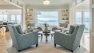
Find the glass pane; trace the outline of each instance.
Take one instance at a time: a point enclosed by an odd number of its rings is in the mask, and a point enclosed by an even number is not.
[[[20,24],[21,24],[21,18],[22,20],[21,15],[17,15],[16,17],[17,19],[17,23]]]
[[[0,15],[0,21],[3,21],[3,15]]]
[[[6,23],[7,21],[7,15],[2,15],[5,17],[3,18]]]
[[[84,13],[83,17],[84,15],[83,20],[83,24],[85,24],[85,32],[89,32],[90,30],[90,22],[91,24],[90,13],[88,12],[84,12]]]
[[[76,19],[76,24],[81,24],[82,13],[80,12],[76,12],[76,17],[75,21]]]
[[[11,22],[16,22],[15,16],[16,17],[15,15],[11,15]]]

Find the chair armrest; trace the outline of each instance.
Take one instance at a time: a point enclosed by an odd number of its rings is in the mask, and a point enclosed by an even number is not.
[[[21,34],[20,35],[18,39],[19,39],[22,40],[20,39],[25,40],[31,40],[38,39],[38,33],[36,32],[29,32],[31,33]]]
[[[70,40],[72,38],[72,34],[67,34],[60,32],[55,32],[55,38],[57,38],[57,37],[61,39]]]
[[[73,38],[72,34],[67,34],[60,32],[56,32],[54,38],[54,43],[56,44],[63,45],[63,46],[72,48],[74,42],[74,38]]]

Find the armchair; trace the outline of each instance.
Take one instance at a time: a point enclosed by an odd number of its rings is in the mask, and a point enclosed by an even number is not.
[[[37,47],[38,45],[38,33],[36,32],[32,32],[25,34],[20,34],[17,30],[16,26],[12,25],[7,25],[9,29],[9,33],[10,32],[13,44],[13,47],[15,47],[17,51],[21,51],[21,50],[29,48],[31,45],[35,45],[35,43]]]
[[[54,46],[56,46],[56,44],[60,45],[66,48],[67,49],[68,49],[73,52],[76,48],[80,46],[80,41],[83,34],[84,29],[84,25],[81,25],[77,26],[79,25],[75,26],[72,25],[70,28],[69,33],[67,34],[60,32],[55,32],[54,36],[55,34],[54,39]]]
[[[22,30],[20,25],[17,25],[15,26],[18,33],[20,34],[24,34],[24,32]]]

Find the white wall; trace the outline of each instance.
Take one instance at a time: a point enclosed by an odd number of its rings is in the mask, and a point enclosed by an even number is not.
[[[26,12],[26,7],[25,4],[22,8],[22,27],[24,32],[26,29],[26,24],[25,21],[26,23],[25,19],[26,15],[25,16]]]
[[[75,3],[74,2],[70,4],[69,13],[69,21],[70,25],[73,24],[75,24]]]
[[[94,53],[94,5],[93,7],[94,3],[94,0],[90,0],[90,5],[91,11],[92,23],[92,27],[90,39],[90,53]]]

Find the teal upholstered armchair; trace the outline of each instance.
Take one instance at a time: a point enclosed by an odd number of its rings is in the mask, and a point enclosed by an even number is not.
[[[15,47],[17,51],[21,51],[21,50],[29,48],[31,45],[35,45],[35,43],[37,47],[38,45],[38,33],[36,32],[32,32],[25,34],[23,34],[23,33],[20,26],[19,25],[17,26],[12,25],[8,25],[9,31],[10,32],[13,44],[13,47]]]
[[[67,34],[62,33],[64,32],[55,32],[54,36],[55,34],[54,39],[54,46],[56,46],[56,44],[60,45],[66,48],[67,49],[68,49],[73,52],[76,48],[80,46],[80,41],[83,34],[84,29],[84,25],[79,25],[75,26],[71,25],[70,28],[69,33]]]

